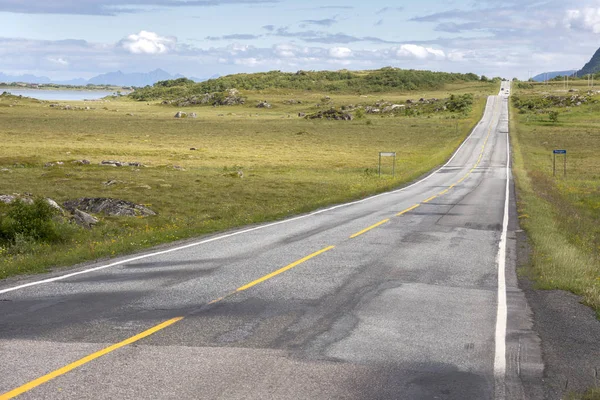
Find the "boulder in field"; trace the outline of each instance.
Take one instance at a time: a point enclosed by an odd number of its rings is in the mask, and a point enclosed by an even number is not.
[[[100,221],[95,217],[76,208],[73,212],[73,220],[76,224],[85,228],[90,229]]]
[[[73,213],[76,209],[91,213],[102,213],[108,216],[126,216],[130,217],[145,216],[153,216],[157,214],[154,211],[142,205],[140,205],[124,200],[108,198],[79,198],[81,199],[67,201],[63,203],[64,207]]]

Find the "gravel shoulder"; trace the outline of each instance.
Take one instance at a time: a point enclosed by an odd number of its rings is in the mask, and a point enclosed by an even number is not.
[[[519,274],[519,286],[525,293],[529,305],[533,311],[534,329],[541,339],[543,356],[545,366],[544,373],[544,398],[549,399],[561,399],[570,394],[581,393],[600,384],[600,322],[596,317],[594,311],[580,302],[580,297],[568,292],[555,290],[548,291],[535,289],[535,283],[524,274]],[[527,268],[531,250],[525,232],[520,232],[517,237],[518,241],[517,261],[519,268]]]

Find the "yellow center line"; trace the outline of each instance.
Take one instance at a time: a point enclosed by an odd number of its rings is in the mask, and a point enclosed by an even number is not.
[[[417,204],[395,215],[397,216],[401,216],[421,206],[419,205],[421,204]]]
[[[49,381],[70,371],[94,360],[118,349],[138,341],[170,326],[182,320],[184,317],[177,317],[164,322],[141,333],[125,340],[94,353],[54,371],[1,395],[0,396],[0,400],[6,400],[11,399]]]
[[[440,196],[445,194],[449,192],[449,189],[447,189],[443,191],[438,194]]]
[[[350,239],[353,239],[370,231],[390,221],[390,219],[386,219],[386,220],[381,221],[361,231],[354,234],[355,235],[350,236]]]
[[[291,264],[254,281],[237,289],[236,288],[236,292],[244,291],[248,289],[274,277],[299,265],[319,255],[331,250],[335,248],[335,246],[330,246],[301,259]]]
[[[423,203],[428,203],[433,200],[437,198],[438,196],[439,195],[435,195],[423,201]]]
[[[0,400],[8,400],[27,392],[55,378],[65,374],[81,366],[121,348],[131,344],[156,333],[184,319],[184,317],[177,317],[166,321],[143,332],[80,359],[74,362],[27,383],[6,393],[0,395]],[[246,290],[260,283],[270,279],[307,261],[336,247],[330,246],[301,259],[287,266],[267,275],[239,288],[234,292],[214,300],[207,304],[210,305],[217,303],[227,298],[233,294]]]

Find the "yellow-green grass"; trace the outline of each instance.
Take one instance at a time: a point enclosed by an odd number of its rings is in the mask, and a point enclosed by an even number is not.
[[[569,400],[600,400],[600,388],[593,388],[582,394],[578,393],[570,394],[568,397]]]
[[[447,112],[417,117],[393,117],[369,116],[365,119],[350,121],[306,120],[297,116],[298,112],[315,112],[325,93],[267,91],[243,93],[248,99],[247,105],[226,107],[190,107],[182,111],[198,113],[198,118],[174,119],[177,108],[122,99],[105,102],[54,102],[92,110],[68,110],[27,99],[3,99],[0,103],[0,167],[8,170],[0,173],[0,194],[25,193],[52,198],[59,202],[82,197],[112,197],[147,205],[160,215],[146,218],[120,218],[99,216],[101,223],[91,231],[83,230],[66,244],[35,246],[18,255],[0,254],[0,278],[17,274],[43,272],[49,267],[69,265],[84,261],[127,253],[158,244],[255,223],[273,220],[388,190],[415,179],[445,162],[481,117],[487,95],[498,90],[497,84],[471,84],[428,93],[379,93],[373,96],[331,95],[332,105],[367,104],[381,99],[397,102],[421,98],[446,98],[451,93],[476,93],[476,104],[470,115],[456,118]],[[379,150],[398,152],[397,175],[392,179],[389,163],[382,179],[376,174]],[[106,159],[143,163],[145,167],[106,167],[97,164]],[[254,106],[263,98],[274,106],[270,109],[259,109]],[[80,159],[90,160],[92,165],[77,166],[71,162]],[[45,162],[63,161],[65,165],[44,167]],[[285,105],[284,100],[300,100],[303,104]],[[118,182],[109,186],[103,184],[111,180]],[[237,171],[243,171],[243,178],[238,177]]]
[[[559,113],[558,123],[550,123],[548,114],[539,112],[520,114],[515,108],[511,109],[512,138],[514,151],[514,170],[519,192],[519,215],[521,224],[528,233],[533,247],[531,265],[528,271],[541,289],[558,289],[567,290],[582,296],[586,304],[594,308],[600,317],[600,96],[594,95],[593,100],[579,107],[555,108]],[[539,84],[530,89],[518,89],[514,92],[519,96],[568,95],[562,85],[545,85]],[[557,156],[557,176],[553,177],[553,153],[555,149],[567,149],[567,177],[562,176],[563,156]],[[584,93],[587,89],[587,82],[575,82],[575,87]]]

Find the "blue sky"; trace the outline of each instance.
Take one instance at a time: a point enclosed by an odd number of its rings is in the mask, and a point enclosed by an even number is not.
[[[15,74],[29,73],[48,76],[54,79],[86,78],[109,71],[144,72],[157,68],[200,78],[218,74],[274,70],[293,71],[301,69],[371,69],[386,66],[459,72],[472,72],[494,76],[527,78],[532,73],[582,67],[600,45],[600,0],[445,0],[396,1],[314,0],[298,1],[280,0],[0,0],[0,72]]]

